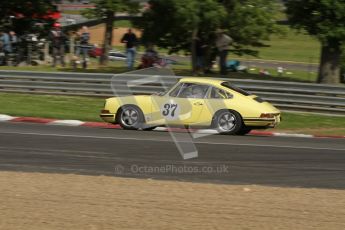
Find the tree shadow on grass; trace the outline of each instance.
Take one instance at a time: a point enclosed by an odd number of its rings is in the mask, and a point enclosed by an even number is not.
[[[198,77],[210,77],[214,78],[245,79],[259,80],[276,81],[285,81],[300,82],[311,83],[311,81],[304,80],[302,79],[298,79],[295,77],[283,76],[283,77],[268,75],[264,75],[249,73],[233,72],[229,72],[227,76],[223,76],[214,71],[214,72],[206,74],[198,75]],[[71,72],[84,73],[96,73],[115,74],[124,73],[130,71],[126,67],[110,66],[103,66],[101,67],[84,69],[80,68],[75,69],[70,67],[66,68],[61,68],[57,71]],[[181,69],[173,66],[173,70],[176,76],[194,76],[191,70],[185,68]]]
[[[251,73],[235,72],[229,72],[228,75],[224,76],[214,71],[215,72],[199,75],[197,76],[204,77],[220,78],[239,79],[249,79],[256,80],[277,81],[286,81],[297,82],[314,83],[314,82],[301,79],[298,79],[295,77],[284,76],[282,77],[270,75],[263,75]],[[184,69],[175,69],[175,74],[178,76],[193,76],[192,71]]]
[[[86,73],[102,73],[115,74],[127,72],[129,70],[125,67],[121,67],[103,66],[105,67],[95,68],[90,68],[86,69],[80,68],[75,69],[73,68],[63,68],[57,70],[67,72]]]

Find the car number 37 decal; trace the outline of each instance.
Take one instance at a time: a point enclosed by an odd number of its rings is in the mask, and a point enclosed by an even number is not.
[[[177,110],[178,106],[177,104],[171,104],[167,103],[165,104],[164,104],[163,108],[162,115],[166,117],[170,117],[172,118],[176,116],[174,115],[178,115],[176,110]]]

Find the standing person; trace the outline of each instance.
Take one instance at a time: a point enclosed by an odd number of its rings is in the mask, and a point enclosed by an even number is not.
[[[12,51],[11,43],[9,34],[5,32],[1,31],[0,34],[0,41],[2,44],[2,50],[4,53],[3,65],[7,65],[7,63],[9,55]]]
[[[196,53],[196,70],[197,74],[203,74],[205,71],[205,48],[208,46],[204,44],[202,40],[199,37],[197,38],[196,39],[195,49]]]
[[[126,44],[127,65],[127,66],[129,70],[132,70],[134,66],[135,57],[136,53],[136,47],[138,40],[136,36],[132,31],[132,29],[128,29],[128,32],[124,34],[124,35],[121,40],[121,42]]]
[[[81,54],[82,60],[82,65],[85,70],[87,68],[88,54],[90,47],[89,41],[90,39],[90,34],[87,26],[83,26],[82,28],[82,32],[79,35],[79,46],[77,49],[77,56],[80,56]]]
[[[61,30],[61,25],[58,23],[54,23],[52,30],[50,31],[50,35],[49,35],[52,47],[52,51],[53,59],[52,67],[55,67],[57,62],[57,58],[59,57],[62,66],[65,67],[65,63],[64,58],[65,52],[66,36]]]
[[[218,50],[219,54],[219,58],[220,74],[223,75],[227,75],[227,69],[226,65],[229,46],[232,42],[233,41],[232,38],[225,34],[223,30],[218,29],[216,32],[216,46]]]
[[[15,32],[14,31],[10,31],[9,33],[11,46],[12,48],[12,53],[14,56],[14,65],[17,66],[20,62],[20,55],[18,53],[18,47],[19,39]]]
[[[12,49],[13,51],[18,48],[17,47],[19,41],[17,36],[15,32],[14,31],[10,31],[9,33],[11,46],[12,46]]]
[[[3,38],[2,40],[3,35],[3,31],[0,30],[0,66],[6,65],[5,64],[5,54],[3,48]]]

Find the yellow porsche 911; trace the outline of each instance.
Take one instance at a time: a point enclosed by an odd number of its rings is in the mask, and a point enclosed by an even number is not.
[[[281,120],[281,114],[279,110],[269,103],[234,86],[228,81],[205,78],[182,78],[169,90],[165,93],[149,95],[137,95],[114,97],[106,99],[105,107],[101,112],[100,116],[104,121],[115,124],[119,124],[125,129],[134,129],[151,130],[159,126],[171,126],[204,127],[215,129],[222,134],[232,134],[243,135],[248,133],[253,129],[263,129],[276,126]]]

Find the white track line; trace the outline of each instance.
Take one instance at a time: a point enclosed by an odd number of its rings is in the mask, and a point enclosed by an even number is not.
[[[12,120],[16,118],[17,117],[8,116],[10,115],[0,114],[0,122],[3,122]]]

